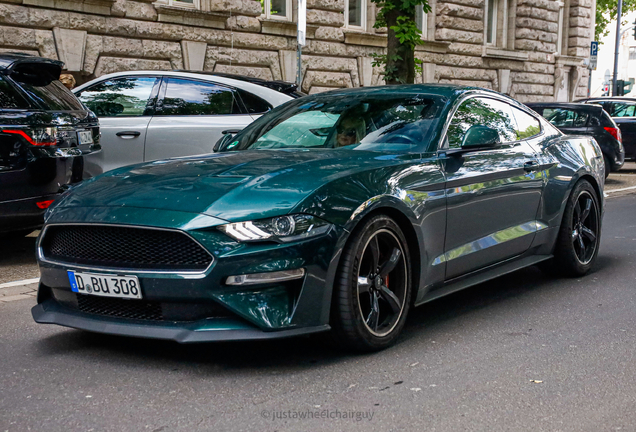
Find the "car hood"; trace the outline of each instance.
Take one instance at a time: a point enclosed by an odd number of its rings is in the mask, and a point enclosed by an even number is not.
[[[229,221],[265,218],[287,213],[319,187],[335,179],[362,171],[400,163],[400,156],[368,151],[326,149],[322,150],[260,150],[224,153],[195,157],[171,159],[136,165],[112,171],[87,181],[74,189],[57,207],[61,208],[78,207],[131,207],[199,213]]]

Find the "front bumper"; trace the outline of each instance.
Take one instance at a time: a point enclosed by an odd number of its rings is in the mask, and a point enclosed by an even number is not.
[[[332,274],[333,258],[342,230],[334,226],[329,232],[318,237],[290,244],[248,244],[236,242],[218,230],[210,227],[183,230],[212,254],[215,259],[206,270],[195,274],[189,273],[127,270],[119,271],[103,268],[86,268],[72,264],[47,261],[40,250],[39,262],[41,274],[37,305],[32,311],[35,322],[53,324],[102,333],[173,340],[182,343],[208,341],[264,339],[287,337],[328,330],[331,285],[328,274]],[[143,300],[159,308],[160,319],[139,319],[135,316],[115,316],[105,308],[81,308],[87,297],[93,299],[101,297],[73,293],[67,275],[68,270],[113,275],[137,276],[142,290]],[[225,283],[228,276],[256,273],[278,272],[305,268],[304,278],[289,281],[246,286],[233,286]],[[137,300],[122,300],[125,306],[136,304]],[[134,214],[136,210],[127,208],[127,216]],[[214,310],[206,315],[200,308]],[[184,227],[193,223],[184,219]],[[72,223],[67,216],[63,223]],[[166,219],[173,216],[163,212]],[[222,313],[213,312],[220,308]]]
[[[181,343],[223,341],[258,340],[291,337],[325,331],[329,330],[329,326],[325,325],[287,329],[273,332],[266,332],[254,326],[234,320],[202,320],[186,323],[165,323],[160,325],[141,321],[116,319],[88,314],[62,306],[53,299],[49,299],[32,308],[32,316],[37,323],[46,324],[52,324],[99,333],[106,334],[154,339],[172,340]]]

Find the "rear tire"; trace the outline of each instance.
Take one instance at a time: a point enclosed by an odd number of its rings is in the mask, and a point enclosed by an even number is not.
[[[344,349],[364,352],[377,351],[388,347],[396,341],[404,326],[411,301],[411,266],[408,245],[400,228],[392,219],[384,215],[377,215],[365,222],[362,227],[353,233],[344,250],[335,282],[331,314],[332,337],[338,346]]]
[[[580,180],[575,186],[567,202],[555,249],[552,270],[564,276],[576,277],[585,275],[592,267],[597,257],[600,243],[601,227],[601,216],[598,196],[595,190],[587,180]]]
[[[604,162],[605,166],[605,177],[606,179],[609,175],[611,171],[611,164],[609,158],[606,156],[608,155],[603,155]]]

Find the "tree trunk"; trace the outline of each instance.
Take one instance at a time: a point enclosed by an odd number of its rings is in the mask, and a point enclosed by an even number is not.
[[[415,77],[415,64],[414,49],[404,44],[400,43],[391,27],[397,25],[397,18],[400,16],[408,16],[411,20],[415,19],[414,13],[410,16],[403,11],[395,9],[387,12],[385,16],[388,29],[387,54],[387,61],[386,66],[387,76],[386,83],[391,85],[400,84],[413,84]],[[398,55],[401,59],[397,58]]]

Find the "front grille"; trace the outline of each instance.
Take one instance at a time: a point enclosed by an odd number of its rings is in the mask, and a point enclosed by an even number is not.
[[[151,302],[136,300],[125,300],[113,298],[102,298],[94,296],[77,294],[78,308],[80,311],[93,314],[124,318],[144,320],[163,320],[161,304],[156,302]]]
[[[231,312],[216,302],[209,301],[204,303],[153,302],[144,300],[112,298],[80,294],[76,294],[77,309],[83,312],[96,315],[129,319],[156,321],[195,321],[200,319],[215,318],[236,317]],[[75,303],[67,301],[63,303],[68,307],[75,307]]]
[[[205,270],[212,261],[211,255],[201,246],[186,234],[175,231],[128,227],[92,225],[80,225],[78,226],[51,226],[47,228],[42,243],[42,252],[46,259],[74,264],[91,265],[100,267],[115,268],[159,270]]]

